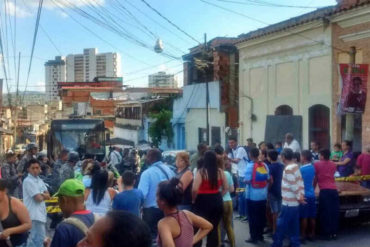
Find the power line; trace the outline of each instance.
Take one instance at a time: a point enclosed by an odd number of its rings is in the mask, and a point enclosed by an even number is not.
[[[205,0],[199,0],[202,2],[215,7],[226,11],[243,17],[260,23],[269,26],[274,24],[272,24],[268,23],[250,16],[248,16],[242,13],[232,10],[216,4],[209,2]],[[309,37],[303,35],[298,33],[294,33],[289,31],[285,29],[281,30],[281,31],[289,33],[289,34],[298,36],[304,38],[304,39],[312,41],[316,43],[326,45],[324,46],[330,47],[339,51],[347,53],[349,52],[339,48],[338,48],[332,45],[328,44],[324,41],[318,41]]]
[[[154,51],[151,46],[146,44],[143,42],[139,40],[133,35],[129,35],[127,31],[120,25],[116,23],[119,27],[117,30],[117,27],[113,26],[105,21],[103,21],[83,10],[74,4],[68,1],[68,5],[62,4],[64,3],[58,3],[61,5],[65,7],[70,7],[71,10],[85,18],[106,29],[114,33],[128,41],[129,41],[137,45],[150,50],[150,51]],[[181,60],[181,58],[168,53],[169,52],[161,52],[160,55],[173,58],[176,59]],[[55,0],[51,1],[55,2]]]
[[[185,42],[189,44],[190,44],[190,41],[187,40],[182,37],[176,33],[175,33],[171,30],[154,19],[145,13],[139,8],[134,5],[131,1],[127,0],[124,1],[139,13],[146,18],[156,24],[163,29],[167,31],[171,34],[175,36]]]
[[[29,80],[30,73],[31,71],[33,58],[34,50],[36,42],[38,30],[40,20],[41,16],[42,7],[43,3],[43,0],[39,0],[39,4],[36,21],[34,33],[32,47],[31,51],[31,55],[29,65],[26,82],[26,86],[24,91],[22,99],[22,104],[24,99],[24,98],[27,88]]]
[[[215,0],[221,2],[238,4],[245,5],[251,5],[258,6],[271,7],[290,8],[312,9],[315,9],[320,7],[308,6],[290,5],[278,4],[265,1],[251,0],[240,1],[232,0]]]
[[[163,15],[157,10],[153,7],[147,2],[145,0],[141,0],[145,5],[161,17],[177,29],[188,37],[196,42],[196,43],[201,44],[198,40],[188,33],[174,23],[166,17]]]

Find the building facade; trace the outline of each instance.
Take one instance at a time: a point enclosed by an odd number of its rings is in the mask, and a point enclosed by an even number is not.
[[[149,88],[176,88],[178,87],[177,78],[175,78],[175,75],[171,74],[166,74],[166,72],[160,72],[153,74],[149,75],[148,80],[149,80],[148,85]]]
[[[66,57],[66,82],[82,82],[86,81],[89,82],[93,81],[95,77],[117,77],[121,76],[121,58],[119,53],[98,53],[98,50],[95,48],[83,49],[83,54],[71,54]]]
[[[59,100],[58,88],[58,84],[57,83],[61,81],[66,81],[66,63],[65,58],[60,56],[56,56],[54,60],[50,60],[45,63],[45,82],[46,98],[46,102],[55,101]]]
[[[350,46],[356,46],[358,50],[356,57],[356,63],[369,63],[370,1],[359,1],[341,1],[337,5],[319,9],[310,13],[245,34],[241,35],[237,45],[240,57],[239,72],[239,105],[240,127],[239,132],[241,140],[251,137],[257,142],[264,141],[283,141],[284,132],[293,132],[304,148],[308,148],[310,141],[318,141],[322,147],[331,147],[333,143],[344,140],[344,116],[340,115],[337,110],[341,89],[338,73],[338,64],[343,63],[349,63],[349,56]],[[354,150],[361,150],[361,145],[365,144],[364,136],[370,130],[367,118],[370,109],[367,107],[363,116],[355,116],[360,119],[355,125]]]

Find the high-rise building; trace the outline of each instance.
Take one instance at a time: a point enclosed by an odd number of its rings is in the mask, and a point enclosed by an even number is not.
[[[98,53],[97,48],[91,48],[89,49],[84,49],[82,54],[71,54],[67,56],[66,63],[67,68],[66,70],[67,82],[88,82],[93,81],[95,77],[117,77],[121,76],[121,61],[120,54],[116,53]]]
[[[58,82],[67,80],[66,79],[66,63],[65,58],[60,56],[56,56],[54,60],[50,60],[45,63],[45,72],[46,102],[54,101],[59,100],[58,91]]]
[[[170,88],[176,88],[178,87],[177,80],[173,74],[166,74],[166,72],[160,72],[153,74],[149,75],[149,88],[159,87]]]

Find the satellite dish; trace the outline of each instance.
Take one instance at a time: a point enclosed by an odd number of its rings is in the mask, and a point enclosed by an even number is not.
[[[163,52],[163,43],[161,39],[157,39],[156,43],[154,47],[154,51],[157,53],[159,53]]]

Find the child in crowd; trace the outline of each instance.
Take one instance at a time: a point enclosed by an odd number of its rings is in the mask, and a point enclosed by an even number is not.
[[[274,234],[272,247],[282,247],[284,238],[287,235],[290,239],[290,247],[300,247],[299,229],[300,231],[299,222],[299,204],[304,203],[304,187],[302,178],[301,173],[297,164],[293,160],[293,156],[294,154],[292,150],[286,147],[281,154],[282,160],[285,166],[283,174],[282,183],[282,208],[277,222],[276,233]]]
[[[281,186],[282,178],[284,167],[284,165],[278,162],[278,151],[274,150],[269,150],[268,153],[268,159],[270,163],[269,167],[270,177],[270,182],[268,192],[268,200],[271,211],[272,217],[272,226],[273,234],[275,234],[276,229],[277,217],[281,210],[282,199],[281,192]]]
[[[140,209],[143,204],[144,200],[144,199],[143,195],[141,191],[137,189],[134,189],[135,179],[135,175],[133,172],[129,171],[125,171],[122,176],[122,181],[119,181],[119,188],[120,194],[116,195],[113,201],[112,208],[115,210],[124,210],[132,213],[136,215],[136,216],[140,216]],[[123,184],[123,189],[122,187]]]
[[[275,148],[279,155],[280,155],[280,154],[282,150],[282,143],[280,142],[276,142],[275,144]]]
[[[301,163],[301,156],[300,152],[294,152],[293,155],[293,162],[298,165]]]
[[[308,150],[303,150],[301,156],[302,165],[300,169],[304,184],[304,187],[306,203],[300,205],[301,232],[302,243],[304,243],[306,239],[312,241],[315,235],[316,220],[315,222],[316,214],[316,204],[315,193],[313,185],[315,177],[315,169],[312,163],[313,158],[312,153]]]
[[[330,160],[331,160],[335,162],[336,162],[340,161],[343,155],[343,153],[341,149],[341,145],[340,143],[336,143],[334,146],[332,153],[331,151]]]
[[[258,150],[257,148],[252,148],[250,151],[249,156],[252,162],[248,163],[245,178],[248,188],[247,202],[249,217],[249,221],[250,239],[246,240],[247,243],[255,244],[259,241],[264,241],[263,233],[266,222],[266,204],[268,189],[269,172],[268,167],[265,163],[260,161],[259,158],[261,155],[262,150]]]

